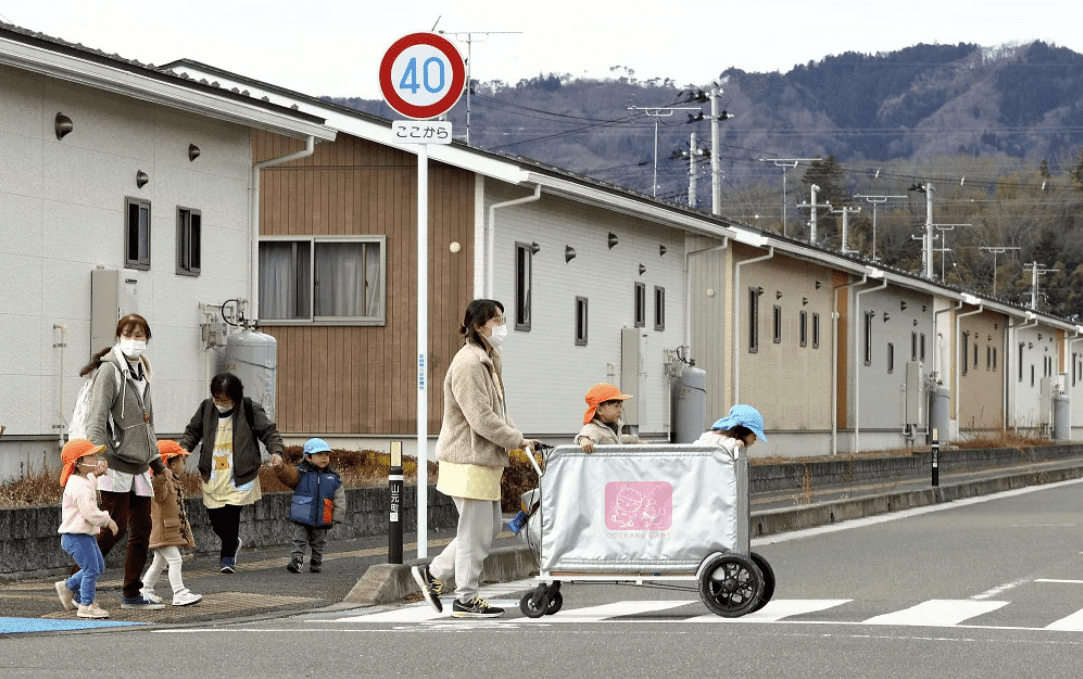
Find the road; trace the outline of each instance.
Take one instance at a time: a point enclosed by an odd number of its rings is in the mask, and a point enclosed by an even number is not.
[[[0,674],[7,679],[116,675],[118,668],[145,663],[146,671],[171,678],[217,676],[236,677],[530,677],[904,677],[1079,677],[1083,664],[1083,482],[1069,481],[753,541],[753,548],[770,562],[778,578],[774,599],[759,612],[732,621],[711,615],[692,591],[619,585],[563,584],[564,608],[556,615],[530,620],[519,613],[517,599],[532,583],[525,581],[492,586],[487,597],[510,610],[504,619],[476,621],[435,617],[424,604],[320,612],[279,619],[250,619],[156,631],[142,630],[16,637],[0,641]]]

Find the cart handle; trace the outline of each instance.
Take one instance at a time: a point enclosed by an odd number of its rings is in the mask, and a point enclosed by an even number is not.
[[[540,478],[543,476],[543,472],[535,458],[534,453],[536,451],[544,454],[544,452],[553,448],[554,447],[541,443],[540,443],[535,446],[535,451],[528,452],[527,456]]]

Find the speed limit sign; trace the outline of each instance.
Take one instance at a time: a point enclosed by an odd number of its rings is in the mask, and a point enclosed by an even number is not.
[[[466,79],[465,66],[461,56],[453,44],[442,36],[431,33],[414,33],[401,38],[390,47],[382,59],[379,74],[380,86],[386,102],[398,113],[414,119],[427,119],[439,116],[449,111],[459,99],[464,89]]]

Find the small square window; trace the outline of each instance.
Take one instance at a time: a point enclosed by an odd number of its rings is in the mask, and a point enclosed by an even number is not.
[[[575,345],[580,346],[586,346],[588,337],[588,299],[584,297],[576,297],[575,302]]]
[[[150,270],[151,242],[151,202],[130,197],[125,199],[125,268],[145,270]]]
[[[645,327],[646,323],[646,287],[644,283],[634,283],[634,327]]]
[[[665,287],[654,286],[654,331],[665,331]]]
[[[178,207],[177,214],[177,264],[176,273],[186,275],[199,275],[201,264],[201,211],[192,209]]]

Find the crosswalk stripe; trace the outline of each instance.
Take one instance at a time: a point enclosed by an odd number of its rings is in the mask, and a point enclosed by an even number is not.
[[[1072,631],[1083,631],[1083,609],[1066,617],[1056,621],[1047,626],[1046,629]]]
[[[968,619],[999,609],[1009,603],[1004,601],[942,600],[930,600],[912,607],[867,619],[864,624],[927,626],[949,626],[956,625]]]
[[[569,609],[564,607],[557,615],[545,616],[542,620],[547,623],[576,623],[597,622],[616,617],[650,613],[697,603],[689,600],[680,601],[624,601],[595,606]]]
[[[760,610],[738,618],[725,618],[712,614],[698,616],[688,619],[687,622],[726,622],[730,621],[755,622],[775,622],[788,617],[810,613],[835,607],[853,601],[849,599],[833,599],[811,600],[771,600]]]

